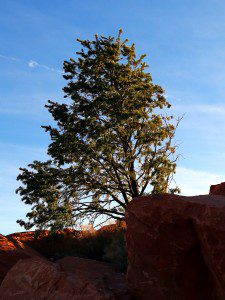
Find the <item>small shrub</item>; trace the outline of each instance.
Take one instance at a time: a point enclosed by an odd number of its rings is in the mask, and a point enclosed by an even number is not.
[[[125,236],[125,232],[118,234],[116,234],[112,239],[110,243],[107,245],[106,246],[104,250],[105,253],[102,259],[108,262],[112,263],[118,266],[119,270],[122,272],[126,272],[127,266],[127,254]]]
[[[125,237],[126,228],[124,223],[119,225],[119,223],[105,226],[98,230],[71,231],[67,230],[52,234],[46,232],[26,242],[26,244],[33,248],[47,258],[52,260],[56,260],[68,256],[73,256],[109,262],[118,267],[121,272],[126,272],[127,260]]]

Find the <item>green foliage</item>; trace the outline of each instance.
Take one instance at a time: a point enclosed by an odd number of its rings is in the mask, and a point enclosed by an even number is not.
[[[173,124],[172,120],[173,116],[168,116],[165,111],[170,108],[170,104],[166,99],[162,87],[153,83],[151,75],[146,70],[148,66],[144,61],[145,55],[137,57],[134,43],[129,46],[126,40],[121,40],[121,29],[117,38],[112,37],[96,36],[94,40],[77,40],[81,45],[81,51],[76,52],[76,58],[64,62],[64,77],[67,81],[67,86],[63,89],[65,93],[65,101],[61,103],[50,101],[46,106],[56,122],[56,126],[43,126],[50,135],[52,141],[47,151],[52,160],[45,162],[36,161],[29,165],[29,169],[24,168],[18,178],[24,184],[16,190],[22,197],[22,201],[32,206],[31,212],[27,214],[28,222],[17,221],[28,229],[34,226],[40,229],[49,228],[55,230],[74,225],[83,218],[88,218],[93,222],[99,215],[120,220],[124,218],[126,206],[134,197],[143,195],[150,187],[153,193],[162,193],[169,192],[169,185],[176,168],[175,145],[172,144],[177,124]]]

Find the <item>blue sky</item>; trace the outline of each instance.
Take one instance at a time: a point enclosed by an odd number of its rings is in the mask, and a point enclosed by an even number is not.
[[[63,95],[61,89],[66,84],[61,74],[63,60],[73,57],[79,48],[75,38],[92,38],[95,33],[106,35],[116,35],[120,27],[124,29],[124,37],[135,43],[139,54],[146,53],[151,72],[154,82],[163,86],[170,101],[173,105],[173,112],[177,115],[185,115],[178,130],[176,139],[180,146],[178,152],[182,154],[178,166],[176,180],[185,195],[208,193],[209,186],[225,180],[225,12],[225,2],[221,0],[192,0],[186,1],[174,0],[140,1],[110,0],[82,1],[10,0],[4,1],[0,0],[1,7],[0,14],[0,174],[0,233],[4,234],[24,230],[16,224],[16,220],[23,217],[28,209],[14,192],[19,184],[16,180],[19,166],[24,166],[36,159],[44,160],[49,139],[47,135],[39,126],[51,123],[51,118],[44,107],[48,99],[61,100]]]

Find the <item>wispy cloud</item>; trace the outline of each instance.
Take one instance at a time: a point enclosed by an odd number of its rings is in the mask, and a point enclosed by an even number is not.
[[[173,108],[175,110],[181,111],[185,113],[186,112],[193,112],[209,114],[216,114],[225,115],[225,106],[223,105],[217,104],[219,105],[203,104],[194,104],[190,105],[174,105]]]
[[[2,107],[0,107],[0,115],[12,115],[25,116],[29,118],[41,119],[40,118],[43,120],[49,119],[50,114],[49,116],[47,109],[44,108],[44,105],[46,101],[42,103],[43,102],[39,102],[39,105],[36,105],[31,99],[31,102],[28,106],[25,102],[25,104],[21,104],[21,107],[15,107],[15,108],[9,105],[8,106],[6,105]],[[45,98],[49,98],[46,96],[42,97]],[[4,100],[0,99],[0,103],[2,101]]]
[[[26,62],[21,59],[15,57],[3,55],[4,54],[0,54],[0,59],[12,61],[16,62],[20,62],[25,63],[28,67],[33,68],[42,68],[46,70],[54,72],[59,74],[63,74],[63,72],[59,70],[48,66],[40,63],[34,60],[30,60],[26,61]]]
[[[14,57],[8,56],[7,56],[0,54],[0,58],[6,60],[16,61],[20,61],[20,59]]]
[[[0,108],[0,114],[9,115],[36,115],[37,113],[37,111],[34,110],[34,111],[26,109],[25,111],[25,109],[21,109],[7,108]],[[40,115],[41,113],[42,112],[38,112],[39,114]]]
[[[31,68],[36,68],[40,67],[38,68],[43,68],[49,71],[51,71],[62,74],[63,72],[54,68],[52,68],[46,65],[41,64],[36,61],[32,60],[28,61],[28,66]]]
[[[32,153],[43,155],[47,154],[46,153],[46,148],[42,147],[34,146],[34,147],[26,145],[15,144],[11,143],[6,143],[0,142],[0,154],[1,152],[2,154],[4,149],[8,151],[8,152],[14,150],[23,154],[25,153],[30,154],[34,154]]]

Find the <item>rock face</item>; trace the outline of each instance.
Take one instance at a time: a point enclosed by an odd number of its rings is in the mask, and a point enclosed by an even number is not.
[[[28,259],[19,261],[9,272],[3,281],[0,287],[0,300],[20,300],[41,299],[56,300],[54,299],[70,300],[74,299],[79,300],[109,300],[113,299],[117,300],[130,299],[123,275],[115,271],[111,265],[101,262],[71,257],[66,257],[54,263],[41,259]]]
[[[0,284],[7,273],[10,269],[18,260],[33,257],[40,257],[40,255],[36,251],[25,246],[21,242],[15,243],[13,241],[6,237],[0,234]]]
[[[225,197],[221,196],[208,195],[204,196],[188,197],[173,195],[152,195],[134,199],[128,206],[126,215],[127,229],[126,237],[127,241],[128,257],[128,267],[127,278],[132,294],[139,300],[147,299],[162,300],[198,300],[202,299],[207,300],[225,300]]]
[[[212,195],[221,195],[225,196],[225,182],[222,182],[222,183],[215,185],[211,185],[209,194]]]

